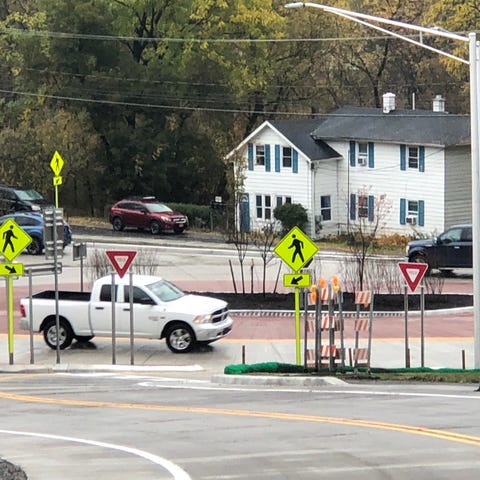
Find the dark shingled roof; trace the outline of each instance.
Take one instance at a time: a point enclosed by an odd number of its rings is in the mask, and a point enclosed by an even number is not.
[[[312,132],[316,129],[323,120],[319,118],[314,119],[304,119],[286,120],[270,121],[268,122],[283,135],[298,149],[310,158],[310,160],[318,160],[336,158],[340,158],[341,155],[320,139],[315,140],[312,136]]]
[[[387,142],[442,146],[470,145],[470,117],[466,115],[460,115],[424,110],[395,110],[384,114],[382,109],[350,107],[336,110],[330,114],[319,117],[317,126],[312,132],[313,138],[317,140],[353,140]]]

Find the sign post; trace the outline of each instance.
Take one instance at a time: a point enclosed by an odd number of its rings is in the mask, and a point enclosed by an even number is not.
[[[53,184],[55,188],[55,205],[58,209],[58,185],[62,185],[63,181],[60,175],[64,165],[64,161],[58,151],[55,151],[50,163],[50,166],[55,175],[53,178]]]
[[[105,251],[107,256],[118,275],[122,278],[128,270],[137,253],[136,251]],[[115,306],[116,300],[115,295],[116,291],[115,284],[115,276],[112,272],[111,296],[112,314],[112,364],[116,365],[116,323]],[[134,332],[133,327],[134,323],[133,314],[133,288],[132,277],[130,274],[129,289],[130,313],[130,334],[131,356],[131,363],[133,366],[133,352],[134,346],[133,342]]]
[[[428,264],[424,263],[406,262],[399,262],[398,265],[411,293],[415,293],[418,286],[421,282],[428,269]],[[405,320],[405,360],[406,368],[410,368],[410,359],[408,343],[408,294],[407,287],[405,287],[404,296]],[[424,367],[424,307],[424,289],[422,284],[421,288],[420,301],[420,310],[421,350],[421,367]]]
[[[24,230],[19,227],[13,219],[9,219],[1,225],[0,230],[1,252],[7,261],[11,262],[31,243],[32,239]],[[6,276],[7,292],[8,328],[8,340],[9,362],[11,366],[14,363],[13,358],[14,345],[13,338],[13,277],[23,275],[24,265],[19,263],[10,263],[8,264],[1,264],[0,275]]]
[[[297,279],[303,276],[298,274],[300,270],[309,264],[318,250],[317,246],[302,230],[295,226],[282,238],[273,251],[297,274],[284,278],[284,284],[289,281],[289,286],[294,286],[295,310],[295,324],[296,346],[296,360],[298,366],[302,364],[301,358],[300,305],[300,292],[298,283],[304,279]]]

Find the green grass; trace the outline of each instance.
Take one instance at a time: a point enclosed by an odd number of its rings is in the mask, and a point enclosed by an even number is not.
[[[331,372],[327,369],[323,369],[317,372],[312,368],[305,368],[300,365],[287,364],[275,362],[266,362],[257,364],[246,364],[230,365],[225,367],[224,373],[237,375],[246,374],[250,375],[295,376],[333,376],[348,381],[368,381],[403,382],[458,383],[480,383],[480,370],[447,369],[413,368],[409,369],[405,368],[391,369],[373,368],[368,372],[364,367],[356,369],[351,367],[339,368],[334,372]]]

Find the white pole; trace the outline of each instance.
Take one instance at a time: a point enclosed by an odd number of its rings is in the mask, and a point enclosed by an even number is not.
[[[471,139],[472,185],[472,232],[473,288],[474,322],[474,368],[480,368],[480,314],[479,310],[480,302],[480,197],[479,165],[480,165],[479,134],[480,125],[479,120],[479,66],[478,44],[476,38],[476,33],[473,32],[469,34],[469,54],[470,76]]]

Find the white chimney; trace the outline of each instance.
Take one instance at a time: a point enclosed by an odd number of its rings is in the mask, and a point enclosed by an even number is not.
[[[445,99],[440,95],[436,95],[436,96],[433,101],[433,111],[436,112],[445,112]]]
[[[394,110],[395,110],[395,94],[390,92],[383,94],[383,113],[388,113]]]

